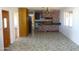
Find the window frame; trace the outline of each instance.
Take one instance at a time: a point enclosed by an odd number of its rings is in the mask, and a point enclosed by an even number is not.
[[[73,27],[72,26],[73,14],[71,11],[65,11],[64,14],[64,25],[69,27]]]

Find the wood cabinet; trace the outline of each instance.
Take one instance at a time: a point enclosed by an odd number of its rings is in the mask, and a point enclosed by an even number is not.
[[[28,9],[26,8],[19,8],[19,33],[20,37],[24,37],[28,36],[29,32],[29,24],[28,13]]]

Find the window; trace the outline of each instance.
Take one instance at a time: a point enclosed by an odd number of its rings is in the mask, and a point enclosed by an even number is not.
[[[70,12],[64,12],[64,25],[67,26],[72,27],[72,23],[73,13],[69,11]]]
[[[4,28],[7,28],[7,18],[4,18]]]
[[[69,22],[70,27],[72,27],[72,23],[73,15],[74,14],[70,13],[70,21],[69,19],[70,24]]]

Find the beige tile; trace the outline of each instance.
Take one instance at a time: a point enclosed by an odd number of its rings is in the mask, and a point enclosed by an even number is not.
[[[37,32],[39,33],[35,33],[33,36],[29,35],[28,37],[19,38],[19,40],[13,43],[7,50],[10,51],[78,51],[79,50],[79,46],[78,46],[69,39],[62,34],[58,32]]]

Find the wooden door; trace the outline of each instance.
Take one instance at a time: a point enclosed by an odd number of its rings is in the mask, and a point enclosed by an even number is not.
[[[28,36],[29,32],[29,22],[28,19],[29,21],[28,13],[28,9],[26,8],[19,8],[19,33],[20,37],[24,37]]]
[[[4,48],[5,48],[9,47],[10,43],[10,30],[9,26],[10,28],[9,23],[9,12],[4,10],[2,12],[2,16],[3,28],[3,32],[4,44]]]

